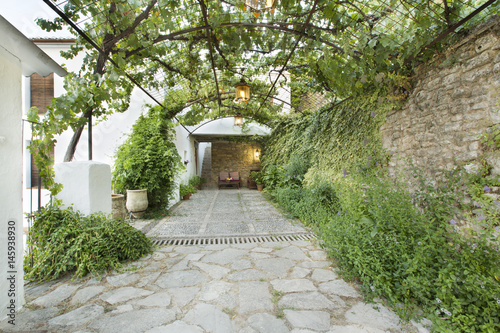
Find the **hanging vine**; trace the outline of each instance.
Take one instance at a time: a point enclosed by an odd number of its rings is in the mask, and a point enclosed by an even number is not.
[[[240,114],[268,124],[280,118],[282,104],[272,103],[265,96],[276,97],[279,87],[292,92],[294,111],[298,109],[297,103],[304,95],[319,93],[327,104],[353,96],[363,96],[370,90],[377,97],[390,95],[403,97],[409,87],[407,78],[411,73],[414,64],[427,58],[449,41],[451,35],[421,52],[439,34],[479,6],[474,0],[456,1],[429,1],[417,6],[403,0],[350,2],[320,0],[313,6],[314,1],[280,0],[273,11],[263,11],[259,16],[245,9],[245,1],[152,0],[142,1],[114,0],[69,0],[56,7],[62,16],[51,21],[39,19],[40,26],[49,31],[61,29],[70,22],[85,22],[78,27],[82,33],[70,51],[65,53],[68,60],[85,51],[85,57],[80,71],[69,75],[65,80],[66,93],[53,101],[46,116],[39,120],[32,111],[29,119],[40,123],[34,127],[34,134],[40,138],[32,144],[32,151],[39,150],[40,156],[36,160],[44,179],[51,175],[47,152],[52,146],[57,135],[70,128],[75,131],[64,160],[71,161],[84,125],[90,117],[100,118],[116,112],[124,112],[128,107],[133,85],[139,85],[147,93],[181,90],[184,98],[190,106],[179,118],[182,123],[193,125],[207,119]],[[254,93],[250,103],[235,104],[230,96],[234,86],[244,76],[250,84]],[[276,78],[268,79],[267,74],[280,70],[288,57],[286,68],[292,81],[280,78],[275,89],[268,92]],[[467,23],[471,25],[489,15],[497,13],[500,5],[496,2]],[[165,106],[173,102],[162,98],[156,101]],[[291,56],[291,50],[300,35],[300,40]],[[306,26],[305,19],[312,17]],[[50,188],[52,181],[46,181]]]

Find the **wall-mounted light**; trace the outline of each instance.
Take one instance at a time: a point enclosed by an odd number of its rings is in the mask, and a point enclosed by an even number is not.
[[[243,116],[239,115],[241,114],[236,114],[238,115],[234,116],[234,126],[237,126],[242,127],[243,123]]]
[[[245,82],[243,78],[242,78],[240,82],[235,86],[235,102],[239,103],[244,102],[248,102],[250,98],[250,86]]]
[[[255,159],[259,159],[260,157],[260,151],[258,150],[256,150],[254,154]]]

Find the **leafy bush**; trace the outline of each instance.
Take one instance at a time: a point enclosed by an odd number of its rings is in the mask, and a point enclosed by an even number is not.
[[[194,187],[200,186],[204,184],[205,183],[205,179],[200,177],[196,175],[189,179],[188,184]]]
[[[138,189],[147,188],[149,206],[166,206],[175,189],[175,175],[183,168],[180,157],[173,141],[172,123],[168,118],[168,110],[153,106],[146,115],[141,115],[134,126],[131,134],[128,138],[117,150],[113,174],[113,184],[117,193],[126,193],[126,189]]]
[[[433,321],[435,330],[442,332],[497,332],[500,328],[500,258],[498,241],[493,235],[493,228],[487,225],[481,232],[467,229],[465,234],[457,232],[453,216],[454,206],[450,204],[451,194],[462,184],[457,180],[464,176],[456,172],[456,177],[434,187],[419,188],[411,196],[404,184],[380,174],[367,175],[360,173],[354,173],[335,182],[335,187],[320,182],[314,188],[282,187],[272,191],[277,201],[297,217],[318,230],[327,250],[346,278],[355,279],[362,283],[368,297],[384,296],[402,317],[408,319],[420,313]],[[427,205],[425,211],[417,208],[423,204]]]
[[[252,171],[251,173],[251,177],[253,181],[257,184],[261,185],[264,184],[264,173],[260,172]]]
[[[27,242],[28,246],[32,249],[33,265],[31,265],[31,255],[26,256],[24,262],[25,279],[30,280],[52,280],[72,272],[76,276],[83,276],[89,273],[97,273],[109,269],[120,267],[120,262],[128,259],[136,260],[152,251],[152,243],[143,233],[122,221],[107,218],[101,214],[93,214],[89,216],[84,216],[71,208],[64,209],[57,205],[42,208],[40,213],[36,215]]]
[[[310,166],[310,160],[305,159],[301,156],[297,154],[292,154],[290,159],[284,167],[285,174],[284,175],[284,184],[286,185],[295,186],[293,185],[301,186],[304,179],[304,176],[307,172]]]
[[[383,296],[403,318],[408,319],[422,315],[432,320],[436,332],[500,332],[500,248],[495,229],[500,230],[500,203],[486,194],[494,186],[500,185],[500,180],[488,176],[488,165],[481,166],[476,174],[470,176],[458,170],[437,172],[430,178],[415,170],[412,178],[389,177],[384,169],[387,164],[389,155],[381,149],[379,127],[383,122],[386,109],[370,103],[363,104],[352,100],[337,107],[331,112],[317,112],[310,116],[284,120],[275,128],[262,157],[262,162],[267,190],[280,205],[318,232],[322,243],[345,277],[360,282],[368,298]],[[478,221],[474,229],[458,228],[456,218]],[[465,196],[471,194],[472,202]]]
[[[280,166],[270,165],[265,169],[259,173],[262,175],[262,183],[267,187],[271,188],[275,188],[283,186],[285,178],[285,173],[284,168]]]
[[[189,185],[184,184],[180,184],[179,187],[179,193],[181,197],[191,194],[196,193],[196,189],[192,186],[194,185],[187,184]]]

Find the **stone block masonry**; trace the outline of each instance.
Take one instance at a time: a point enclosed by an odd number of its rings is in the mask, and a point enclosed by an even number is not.
[[[220,141],[212,143],[212,162],[211,185],[215,187],[218,182],[218,177],[220,172],[240,172],[241,186],[246,187],[247,185],[247,180],[250,174],[250,170],[256,170],[260,169],[260,159],[255,158],[255,151],[261,149],[259,145],[255,143],[249,143]]]
[[[414,88],[404,106],[387,114],[386,122],[381,129],[383,145],[388,151],[395,153],[390,164],[394,167],[397,161],[402,162],[408,158],[412,158],[416,165],[426,170],[450,168],[457,162],[462,163],[472,162],[482,155],[480,144],[480,136],[492,126],[500,123],[500,116],[497,112],[500,108],[500,18],[497,17],[481,27],[481,26],[460,42],[449,48],[446,55],[436,59],[431,63],[420,66],[417,70]]]

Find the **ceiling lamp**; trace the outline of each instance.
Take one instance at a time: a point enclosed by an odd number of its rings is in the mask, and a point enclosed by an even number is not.
[[[250,89],[249,85],[245,82],[243,78],[242,78],[240,82],[235,86],[235,102],[238,103],[244,102],[248,102],[250,98]]]
[[[243,116],[242,116],[238,113],[234,118],[234,126],[237,126],[242,127],[243,123]]]

